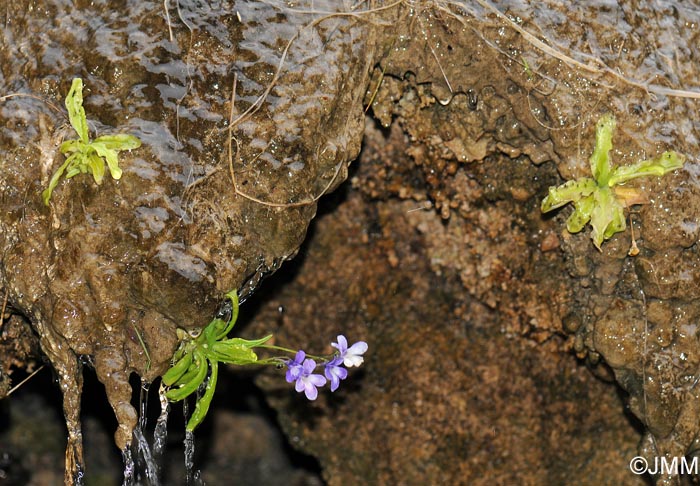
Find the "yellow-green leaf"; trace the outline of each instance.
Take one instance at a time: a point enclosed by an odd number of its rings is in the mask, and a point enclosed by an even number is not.
[[[65,100],[65,105],[68,111],[69,119],[70,123],[80,138],[81,142],[88,143],[89,139],[88,134],[88,129],[86,115],[83,106],[83,98],[82,94],[83,84],[81,78],[75,78],[72,82],[71,88]]]
[[[135,149],[141,146],[141,142],[136,136],[125,134],[117,134],[115,135],[104,135],[97,138],[91,143],[98,143],[102,145],[106,148],[118,151]]]
[[[105,171],[105,166],[104,161],[95,153],[91,153],[88,160],[89,167],[91,171],[95,181],[98,185],[101,184]]]
[[[544,213],[562,206],[570,202],[576,202],[582,198],[588,196],[593,193],[597,186],[594,180],[587,178],[568,181],[564,184],[557,187],[550,186],[548,196],[541,202],[541,211]]]
[[[120,179],[123,171],[119,168],[117,151],[106,147],[101,143],[95,141],[91,143],[91,146],[100,157],[104,158],[109,168],[111,174],[114,179]]]
[[[600,250],[603,241],[626,229],[624,206],[644,202],[643,194],[635,188],[627,188],[623,190],[617,186],[637,177],[654,176],[662,176],[683,166],[686,160],[685,156],[673,151],[667,151],[652,159],[641,161],[635,164],[613,168],[608,154],[612,149],[612,137],[616,124],[615,119],[611,113],[601,117],[596,126],[596,138],[594,150],[589,160],[594,179],[585,177],[567,182],[557,187],[550,187],[548,194],[541,203],[541,211],[546,212],[572,202],[575,210],[567,220],[567,230],[572,233],[580,232],[590,222],[592,229],[591,237],[596,247]]]
[[[567,220],[567,230],[573,234],[581,231],[590,220],[591,218],[591,214],[595,204],[595,199],[593,195],[590,195],[574,203],[575,210]]]
[[[607,185],[610,176],[611,166],[609,158],[609,153],[612,148],[612,135],[616,126],[616,122],[614,116],[609,113],[602,116],[597,123],[596,128],[596,138],[594,150],[589,160],[593,177],[600,186]]]
[[[626,182],[635,178],[649,176],[662,176],[669,172],[683,167],[686,159],[685,155],[679,154],[674,151],[667,151],[654,158],[642,161],[634,164],[617,167],[613,172],[613,174],[608,183],[609,187]]]
[[[595,202],[591,215],[591,225],[593,229],[591,237],[596,247],[600,250],[602,242],[606,239],[608,239],[617,232],[622,231],[626,228],[626,224],[623,209],[610,189],[606,187],[601,189],[594,194]]]

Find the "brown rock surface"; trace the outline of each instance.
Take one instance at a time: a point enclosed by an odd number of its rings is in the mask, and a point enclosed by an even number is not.
[[[36,96],[4,98],[0,108],[0,215],[1,283],[13,311],[29,320],[59,377],[69,433],[67,482],[75,478],[81,461],[79,418],[83,356],[95,369],[119,421],[116,443],[124,448],[136,421],[128,375],[135,372],[150,381],[165,370],[176,344],[175,328],[198,328],[209,320],[223,292],[237,287],[245,297],[298,250],[316,210],[315,197],[341,184],[364,130],[363,99],[383,128],[368,127],[365,152],[346,201],[319,223],[294,282],[268,298],[250,331],[267,331],[279,302],[288,309],[277,339],[323,348],[338,332],[371,343],[366,367],[340,391],[309,406],[266,374],[259,380],[294,443],[319,458],[330,485],[365,480],[379,484],[571,483],[636,482],[627,467],[636,437],[611,389],[596,381],[568,352],[618,382],[646,433],[639,450],[649,460],[696,454],[700,427],[698,319],[698,179],[695,159],[697,107],[697,11],[685,5],[658,5],[635,1],[565,8],[558,2],[399,2],[383,4],[372,15],[357,9],[327,16],[340,2],[311,2],[291,7],[260,2],[183,5],[178,11],[146,2],[71,2],[46,0],[8,4],[0,46],[0,85],[4,91]],[[608,111],[619,119],[612,156],[615,164],[629,164],[672,148],[690,156],[686,168],[666,177],[636,181],[649,202],[632,208],[630,219],[641,254],[629,258],[630,231],[616,235],[597,252],[585,231],[571,236],[563,229],[568,207],[544,219],[538,208],[548,186],[588,174],[595,121]],[[129,131],[143,139],[144,147],[123,157],[124,178],[97,186],[86,176],[61,182],[48,209],[38,196],[61,159],[55,147],[70,134],[59,106],[73,76],[82,76],[87,87],[86,108],[93,132]],[[31,355],[32,342],[9,345],[1,385],[11,365]],[[28,336],[25,322],[16,316],[12,333]],[[677,475],[659,476],[660,484],[675,484]]]

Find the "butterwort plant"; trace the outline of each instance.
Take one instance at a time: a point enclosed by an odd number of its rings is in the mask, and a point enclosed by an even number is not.
[[[541,203],[541,211],[544,213],[573,202],[574,210],[567,220],[567,230],[571,233],[580,232],[589,222],[592,228],[591,237],[597,249],[601,251],[601,243],[627,228],[623,209],[634,204],[638,204],[644,201],[640,189],[624,186],[628,181],[641,177],[655,176],[659,177],[682,167],[686,159],[685,155],[672,151],[666,151],[651,159],[643,160],[630,165],[613,166],[609,154],[613,146],[612,139],[616,124],[613,114],[605,114],[597,121],[595,146],[589,161],[593,177],[584,177],[569,181],[557,187],[550,187],[548,194]]]
[[[330,383],[331,392],[335,391],[348,375],[347,368],[361,365],[368,346],[363,340],[348,347],[347,339],[342,335],[337,336],[337,342],[330,344],[336,349],[335,353],[324,356],[312,356],[301,350],[297,351],[268,343],[272,338],[271,334],[259,339],[248,340],[228,337],[236,322],[239,309],[238,295],[235,290],[226,294],[230,308],[214,319],[200,333],[190,333],[178,329],[180,344],[173,357],[171,367],[162,377],[162,383],[166,388],[165,397],[172,402],[182,401],[199,390],[204,391],[197,394],[195,408],[187,423],[186,430],[191,433],[205,418],[214,394],[218,378],[219,363],[241,366],[272,365],[286,370],[286,382],[294,383],[295,391],[304,393],[309,400],[315,400],[318,396],[318,389]],[[256,351],[271,353],[283,352],[283,356],[272,356],[260,359]],[[323,374],[315,373],[318,367],[323,367]]]
[[[118,151],[135,149],[141,146],[141,142],[136,136],[125,134],[103,135],[93,140],[89,138],[87,118],[83,105],[83,83],[81,78],[74,78],[65,100],[65,105],[68,112],[69,121],[79,138],[63,141],[60,146],[60,152],[66,156],[66,160],[54,173],[47,188],[42,192],[42,200],[48,207],[52,193],[63,175],[67,178],[71,178],[79,174],[90,172],[98,186],[102,182],[105,172],[105,163],[113,179],[121,179],[122,173],[118,160]]]

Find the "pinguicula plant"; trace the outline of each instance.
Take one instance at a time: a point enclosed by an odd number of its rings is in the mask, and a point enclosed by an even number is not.
[[[346,367],[360,366],[363,362],[363,355],[368,349],[366,342],[360,341],[349,347],[346,338],[342,335],[338,335],[337,342],[330,345],[338,349],[336,353],[326,356],[309,356],[302,350],[297,351],[279,346],[267,344],[273,335],[254,340],[226,337],[234,326],[237,319],[239,306],[237,292],[233,290],[225,295],[231,301],[231,311],[229,319],[215,318],[198,335],[192,335],[182,330],[177,330],[181,342],[173,357],[173,365],[162,377],[163,384],[168,388],[165,394],[169,401],[176,402],[183,400],[204,386],[204,392],[197,398],[194,411],[188,421],[186,428],[190,433],[200,424],[207,414],[217,384],[219,363],[242,366],[257,365],[271,365],[281,368],[286,368],[286,382],[295,384],[296,392],[304,392],[308,400],[315,400],[318,395],[318,389],[330,382],[330,388],[332,392],[338,388],[341,381],[349,375]],[[285,356],[275,356],[259,359],[255,350],[265,350],[269,352],[283,352]],[[324,368],[323,375],[314,372],[320,365]]]
[[[642,202],[641,191],[635,188],[620,187],[625,183],[638,177],[659,176],[680,168],[684,165],[686,157],[674,151],[666,151],[652,159],[645,160],[626,166],[613,167],[608,154],[612,148],[612,137],[616,124],[613,114],[605,114],[597,121],[595,147],[592,155],[589,159],[593,178],[585,177],[569,181],[557,187],[550,187],[547,197],[542,201],[541,210],[544,213],[572,202],[574,206],[574,211],[567,220],[567,230],[571,233],[578,233],[590,222],[592,229],[591,237],[595,246],[600,250],[603,241],[626,229],[626,223],[623,208]]]
[[[66,161],[54,173],[47,188],[41,193],[44,204],[48,206],[53,191],[64,173],[66,178],[71,178],[81,173],[91,172],[96,183],[101,184],[105,171],[105,161],[113,179],[120,179],[122,174],[118,161],[118,151],[138,148],[142,144],[136,136],[126,134],[104,135],[93,140],[89,140],[87,119],[83,106],[83,97],[82,93],[83,85],[81,78],[75,78],[72,82],[71,88],[65,100],[65,105],[67,109],[70,123],[79,138],[64,141],[60,146],[60,152],[67,156]]]

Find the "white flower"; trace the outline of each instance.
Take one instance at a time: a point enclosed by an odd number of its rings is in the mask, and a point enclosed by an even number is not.
[[[347,367],[359,366],[363,363],[364,359],[362,355],[367,351],[368,347],[367,343],[363,341],[359,341],[348,348],[346,338],[342,335],[338,335],[337,339],[337,343],[331,343],[332,346],[338,349],[340,358],[343,358],[343,364]]]

